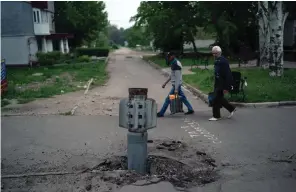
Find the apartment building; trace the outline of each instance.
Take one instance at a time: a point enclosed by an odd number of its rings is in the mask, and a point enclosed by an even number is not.
[[[1,1],[1,58],[6,60],[6,65],[30,65],[37,62],[36,53],[40,51],[44,52],[59,51],[63,53],[69,53],[68,39],[73,37],[73,35],[65,33],[55,33],[54,16],[54,1]]]

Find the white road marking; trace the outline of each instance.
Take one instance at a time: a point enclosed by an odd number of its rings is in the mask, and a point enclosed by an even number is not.
[[[182,125],[181,128],[182,129],[183,129],[188,133],[191,138],[193,138],[197,137],[202,136],[213,142],[214,144],[218,144],[223,143],[213,134],[212,134],[208,131],[199,125],[199,123],[195,121],[185,118],[183,120],[186,125]]]

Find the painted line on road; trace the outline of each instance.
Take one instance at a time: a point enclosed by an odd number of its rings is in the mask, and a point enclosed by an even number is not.
[[[185,124],[181,126],[181,129],[183,129],[188,133],[191,138],[199,137],[203,137],[211,141],[212,143],[217,144],[221,144],[222,142],[213,134],[208,131],[204,128],[200,126],[198,122],[185,118],[183,120]]]

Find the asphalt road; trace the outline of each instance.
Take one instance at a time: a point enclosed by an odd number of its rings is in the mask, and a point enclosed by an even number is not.
[[[180,140],[195,148],[202,149],[215,158],[221,177],[217,182],[201,187],[191,189],[192,192],[200,191],[245,192],[255,191],[262,192],[279,191],[294,192],[296,188],[296,156],[292,155],[296,153],[296,108],[239,109],[232,119],[226,119],[216,122],[209,122],[208,119],[211,115],[211,111],[206,105],[191,94],[186,92],[196,111],[195,115],[187,116],[180,115],[174,116],[167,116],[158,120],[158,127],[149,131],[149,138],[154,140],[166,138]],[[1,127],[2,131],[1,162],[2,175],[24,174],[35,172],[70,171],[80,170],[93,167],[103,158],[115,154],[125,154],[126,146],[126,130],[118,127],[118,110],[115,106],[113,115],[97,115],[61,116],[56,115],[34,116],[22,116],[2,117]],[[149,96],[155,99],[160,106],[169,90],[169,85],[165,90],[160,87],[165,80],[164,76],[141,60],[138,54],[128,49],[121,49],[116,52],[109,67],[111,77],[106,87],[97,90],[101,96],[122,98],[127,96],[127,88],[132,87],[147,87]],[[12,180],[4,179],[4,191],[20,191],[20,187],[29,186],[29,188],[23,188],[22,191],[57,191],[61,190],[80,191],[80,189],[70,190],[69,186],[74,186],[64,179],[54,177],[59,183],[42,185],[40,183],[28,184],[26,179],[22,180],[22,185]],[[144,187],[126,186],[120,190],[133,192],[140,191],[173,191],[171,184],[167,183],[161,183]],[[225,116],[228,112],[222,111]],[[105,191],[99,189],[92,191]],[[287,162],[276,162],[282,160]],[[92,103],[94,107],[96,102]]]
[[[211,134],[218,138],[218,142],[213,142],[208,145],[208,149],[215,152],[211,153],[220,164],[222,179],[215,183],[208,186],[210,191],[243,191],[275,191],[295,191],[296,187],[296,121],[295,116],[296,112],[296,108],[263,108],[259,109],[239,109],[232,119],[225,119],[218,122],[208,122],[205,117],[210,113],[200,113],[189,119],[198,122],[199,126],[206,130],[202,135],[200,131],[196,131],[198,136],[192,139],[202,139],[209,140]],[[288,162],[279,162],[283,160]],[[227,115],[226,111],[224,114]]]

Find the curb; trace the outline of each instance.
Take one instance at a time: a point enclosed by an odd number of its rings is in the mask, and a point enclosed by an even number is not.
[[[252,103],[247,103],[233,102],[229,102],[232,104],[237,107],[252,108],[272,108],[286,106],[296,106],[296,101],[278,101],[276,102],[270,102]],[[208,104],[208,95],[199,90],[185,82],[183,82],[183,87],[188,89],[192,94],[198,97],[203,101]],[[141,57],[142,59],[153,67],[161,71],[162,75],[163,75],[167,77],[170,75],[167,71],[164,70],[159,66],[153,62],[149,60],[145,60]]]
[[[105,60],[105,64],[107,64],[110,58],[109,59],[110,55],[108,55]]]

